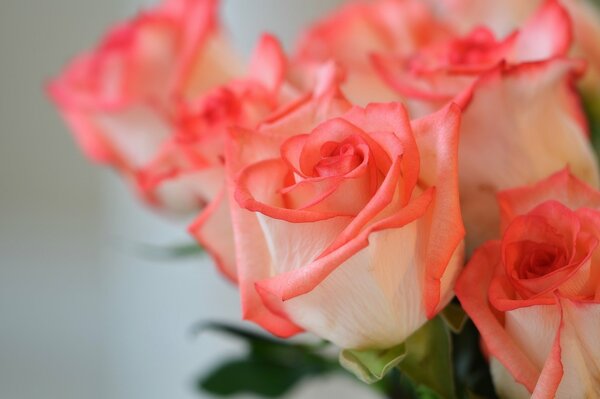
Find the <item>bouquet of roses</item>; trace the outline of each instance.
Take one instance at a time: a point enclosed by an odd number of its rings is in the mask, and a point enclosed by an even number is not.
[[[225,325],[210,326],[248,340],[250,350],[246,357],[225,364],[200,382],[206,390],[223,395],[246,391],[276,397],[302,378],[346,369],[391,398],[600,398],[600,210],[599,171],[593,145],[600,123],[600,9],[587,0],[380,0],[350,2],[306,29],[292,54],[286,54],[275,36],[263,35],[246,65],[233,50],[219,22],[217,0],[165,0],[160,4],[111,29],[96,48],[77,57],[49,86],[49,92],[85,154],[94,161],[115,168],[144,202],[165,214],[195,215],[189,231],[226,277],[239,287],[243,316],[279,338]],[[323,344],[281,340],[305,331],[323,339]]]

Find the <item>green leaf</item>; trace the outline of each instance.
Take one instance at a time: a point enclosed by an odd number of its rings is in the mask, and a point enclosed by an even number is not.
[[[581,96],[584,110],[586,114],[589,124],[592,144],[597,154],[600,154],[600,93],[581,91]]]
[[[461,333],[453,336],[453,360],[455,375],[455,379],[460,397],[465,399],[480,398],[496,398],[488,363],[481,351],[480,342],[480,336],[473,322],[469,320],[465,325]]]
[[[244,340],[250,343],[258,341],[261,342],[276,344],[284,344],[289,345],[289,341],[285,341],[281,339],[276,338],[245,328],[240,327],[218,322],[202,322],[195,325],[192,330],[195,335],[205,331],[213,331],[227,334]]]
[[[400,363],[404,359],[406,352],[404,344],[385,350],[344,350],[340,352],[339,362],[342,366],[354,374],[363,381],[369,384],[375,383],[383,378],[386,374]]]
[[[248,350],[238,358],[225,363],[208,375],[199,380],[198,387],[218,396],[227,396],[242,393],[251,393],[262,396],[271,397],[278,397],[294,387],[298,382],[305,378],[318,376],[341,370],[335,359],[324,356],[318,352],[325,346],[321,343],[315,345],[299,344],[274,338],[246,329],[221,323],[203,323],[194,328],[195,332],[212,331],[224,333],[243,340],[248,346]]]
[[[304,376],[301,370],[298,370],[293,367],[283,367],[278,364],[258,361],[254,359],[240,359],[225,363],[208,375],[199,381],[198,387],[203,390],[219,396],[228,396],[249,393],[271,398],[272,397],[279,397],[286,393],[289,389],[297,384]]]
[[[400,370],[418,384],[432,391],[423,397],[429,398],[434,393],[445,399],[456,398],[453,374],[451,339],[450,334],[444,322],[439,316],[428,322],[405,342],[406,348],[406,355],[399,365]]]
[[[461,332],[465,324],[468,320],[468,316],[459,304],[451,303],[440,312],[440,316],[445,323],[451,331],[457,334]]]
[[[205,253],[204,249],[196,243],[185,243],[183,244],[167,245],[163,246],[151,244],[138,244],[138,248],[137,251],[143,256],[150,259],[163,260],[174,260],[200,256]]]

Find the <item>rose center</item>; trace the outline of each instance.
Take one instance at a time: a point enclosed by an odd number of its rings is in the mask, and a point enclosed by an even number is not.
[[[520,277],[527,279],[541,277],[561,267],[566,261],[563,253],[556,247],[544,245],[540,244],[538,247],[531,250],[521,264]]]
[[[486,29],[477,29],[464,39],[454,41],[448,48],[447,62],[452,65],[466,65],[481,64],[493,61],[494,54],[491,50],[498,45],[492,33]]]
[[[316,176],[323,177],[342,176],[347,174],[358,167],[364,161],[364,155],[355,146],[350,143],[345,142],[341,143],[327,142],[321,148],[321,158],[314,168],[314,173]]]

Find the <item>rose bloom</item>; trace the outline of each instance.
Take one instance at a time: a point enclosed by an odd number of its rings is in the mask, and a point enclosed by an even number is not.
[[[400,103],[371,104],[365,108],[351,107],[327,77],[332,71],[324,68],[319,85],[311,97],[299,102],[255,130],[234,129],[226,151],[239,280],[244,318],[256,322],[274,334],[286,338],[305,329],[344,348],[386,348],[402,342],[449,302],[453,295],[452,286],[463,260],[463,229],[458,200],[457,162],[458,130],[460,114],[456,106],[450,106],[436,114],[411,122]]]
[[[600,193],[582,182],[565,170],[537,184],[500,193],[499,201],[502,212],[503,235],[501,240],[488,242],[477,250],[456,284],[456,293],[464,308],[478,328],[490,358],[492,374],[498,392],[502,398],[595,398],[600,396],[600,377],[598,373],[600,317],[600,253],[598,247],[600,236]]]
[[[480,24],[488,26],[497,34],[503,36],[516,29],[533,14],[538,7],[557,0],[504,0],[500,1],[486,0],[430,0],[429,2],[438,7],[439,13],[445,17],[453,27],[459,31],[467,32]],[[586,85],[598,91],[600,67],[600,43],[598,39],[600,35],[600,11],[593,0],[560,0],[561,4],[566,8],[573,21],[573,32],[575,37],[576,49],[575,53],[582,56],[590,63],[592,67],[586,77]]]
[[[595,186],[599,185],[596,162],[587,135],[587,123],[573,86],[585,69],[583,62],[562,58],[570,46],[570,21],[567,14],[556,1],[548,1],[522,30],[498,42],[489,30],[481,27],[465,37],[426,48],[400,61],[380,60],[380,70],[391,85],[420,104],[422,112],[431,112],[449,101],[456,101],[463,110],[460,145],[460,183],[462,211],[467,231],[467,245],[470,252],[484,241],[499,237],[499,216],[495,196],[498,191],[535,182],[569,165],[574,174]],[[392,65],[400,66],[393,70]]]
[[[260,96],[269,89],[259,83],[216,89],[241,74],[242,68],[221,34],[216,17],[218,4],[217,0],[165,0],[155,8],[141,13],[136,17],[111,29],[95,49],[78,57],[49,86],[50,93],[86,155],[94,161],[113,166],[128,179],[146,202],[160,209],[173,212],[184,212],[199,209],[216,195],[222,175],[223,150],[216,131],[225,119],[235,118],[234,114],[239,97]]]
[[[448,33],[448,28],[434,17],[432,9],[419,0],[378,0],[369,2],[352,2],[336,10],[332,14],[313,24],[302,36],[297,46],[296,63],[321,63],[333,59],[347,70],[348,78],[343,87],[344,92],[353,103],[363,105],[375,101],[396,101],[400,97],[387,87],[375,73],[371,60],[372,54],[401,55],[409,54],[421,47],[445,37]]]

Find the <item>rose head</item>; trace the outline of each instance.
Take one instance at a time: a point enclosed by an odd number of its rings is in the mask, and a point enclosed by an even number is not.
[[[463,228],[458,205],[456,152],[459,112],[453,105],[435,115],[411,123],[401,104],[371,104],[365,108],[351,107],[334,91],[327,91],[298,106],[255,131],[235,130],[227,154],[231,193],[234,197],[231,208],[236,243],[238,272],[244,316],[280,336],[289,336],[305,329],[346,348],[384,348],[401,343],[430,317],[434,316],[452,297],[452,282],[461,265]]]
[[[596,339],[600,317],[600,268],[598,248],[600,237],[600,193],[582,183],[565,170],[533,186],[505,191],[498,195],[502,213],[503,238],[499,241],[488,242],[476,252],[457,282],[456,292],[464,308],[476,324],[491,358],[492,373],[500,396],[509,398],[545,397],[595,397],[600,393],[594,360],[600,356],[600,347]]]

